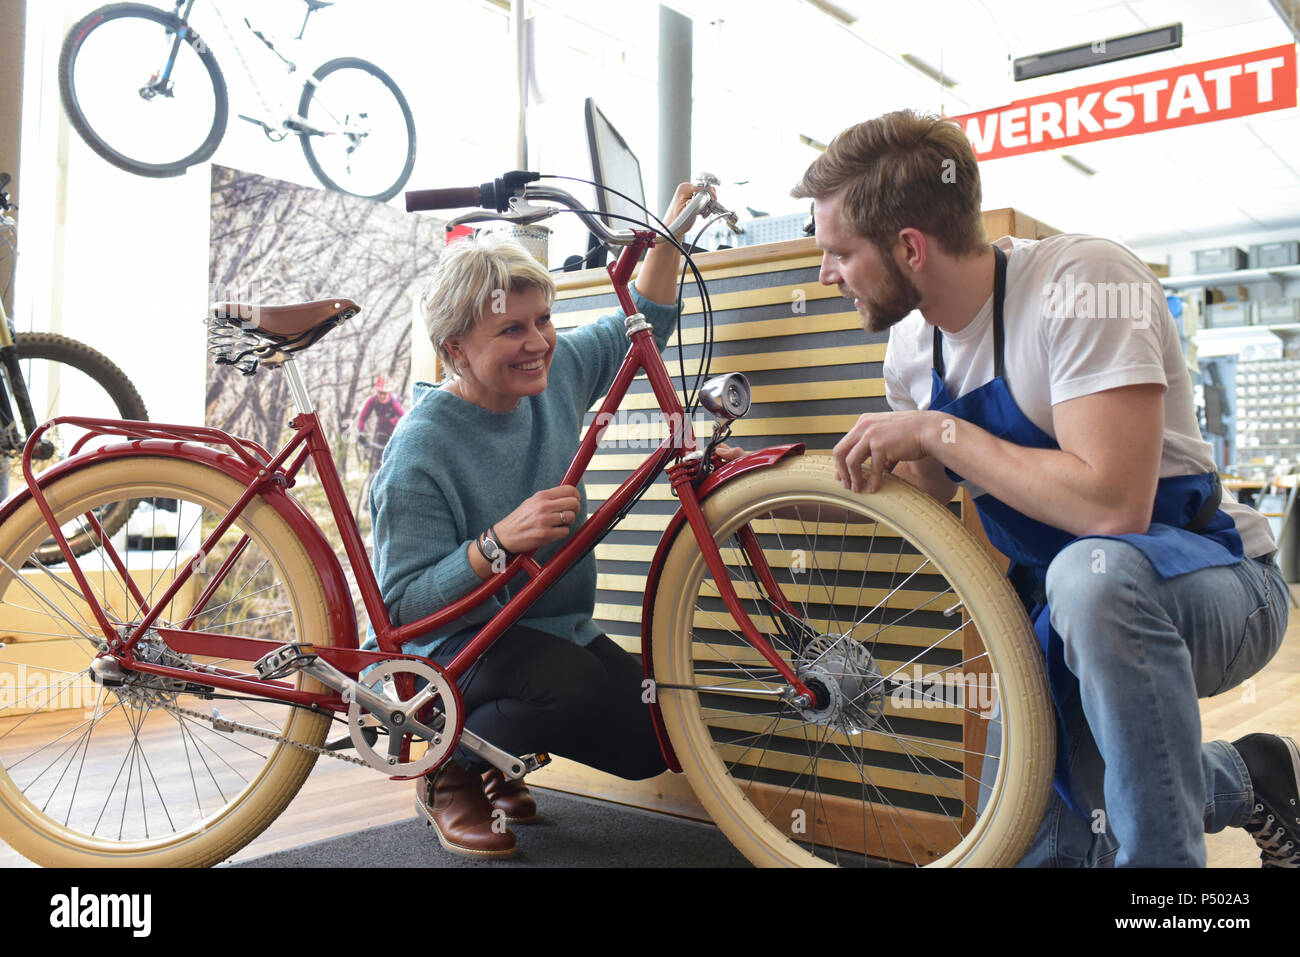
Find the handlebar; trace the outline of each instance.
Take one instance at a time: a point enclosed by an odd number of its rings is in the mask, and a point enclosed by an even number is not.
[[[478,207],[479,203],[482,187],[465,187],[461,188],[428,189],[407,191],[405,195],[407,212],[471,207]]]
[[[493,181],[474,187],[419,190],[405,192],[407,212],[439,209],[480,207],[505,213],[509,210],[511,200],[521,187],[542,177],[538,173],[516,170],[505,174]]]
[[[611,229],[595,214],[566,191],[553,186],[529,185],[541,178],[540,174],[526,171],[512,171],[493,181],[476,187],[417,190],[405,192],[407,212],[476,206],[478,210],[456,217],[448,222],[448,229],[463,223],[496,220],[525,224],[547,218],[557,212],[553,207],[533,205],[533,201],[551,202],[573,211],[600,241],[610,246],[627,246],[636,241],[638,231],[631,229]],[[696,194],[675,221],[667,226],[675,236],[698,214],[722,215],[734,231],[738,232],[735,214],[721,206],[709,191],[719,180],[706,172],[696,182]]]

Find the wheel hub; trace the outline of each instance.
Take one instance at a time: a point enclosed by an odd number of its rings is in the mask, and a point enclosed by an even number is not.
[[[127,669],[123,672],[121,685],[109,686],[125,705],[148,708],[172,706],[187,687],[187,681]],[[133,653],[136,661],[182,669],[192,669],[192,656],[179,654],[167,645],[151,628],[134,646]]]
[[[881,672],[873,657],[865,646],[848,635],[829,634],[819,637],[808,643],[796,660],[796,675],[816,693],[818,700],[800,712],[807,721],[835,729],[847,735],[857,735],[875,727],[883,715],[885,690]]]

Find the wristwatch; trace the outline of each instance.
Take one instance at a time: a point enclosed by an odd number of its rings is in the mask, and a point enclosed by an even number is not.
[[[482,533],[476,541],[477,546],[484,559],[490,564],[494,563],[499,556],[506,560],[510,559],[510,554],[497,540],[494,528],[490,528]]]

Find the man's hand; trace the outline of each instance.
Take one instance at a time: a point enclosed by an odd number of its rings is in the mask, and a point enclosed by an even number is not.
[[[927,454],[927,443],[930,433],[936,429],[941,414],[926,410],[864,414],[833,450],[837,477],[843,486],[857,492],[863,490],[863,464],[869,461],[869,471],[865,484],[866,492],[874,492],[880,488],[883,473],[892,470],[898,463],[923,459]]]
[[[734,461],[742,457],[746,454],[745,450],[738,447],[728,445],[724,443],[720,443],[714,450],[715,456],[727,463]]]

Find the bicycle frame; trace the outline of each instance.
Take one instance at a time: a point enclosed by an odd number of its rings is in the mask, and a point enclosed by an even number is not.
[[[301,120],[292,105],[291,92],[302,89],[293,83],[298,74],[298,65],[278,49],[274,41],[244,18],[243,26],[268,52],[278,58],[284,69],[284,80],[276,84],[274,107],[281,111],[278,115],[271,112],[261,84],[244,55],[244,49],[238,36],[226,23],[216,2],[211,2],[210,6],[239,60],[248,81],[264,108],[268,108],[267,114],[261,120],[241,114],[240,118],[262,126],[267,134],[283,137],[293,133],[301,136],[304,131],[291,127],[286,123]],[[165,94],[183,37],[179,34],[172,39],[164,63],[151,86]],[[174,13],[191,33],[190,18],[196,0],[173,0]],[[309,8],[298,34],[292,41],[301,42],[311,13]]]
[[[700,504],[707,492],[744,473],[803,450],[797,445],[764,450],[705,475],[693,432],[647,322],[634,309],[627,285],[640,253],[653,244],[653,233],[642,232],[608,269],[628,319],[630,349],[561,483],[576,486],[635,376],[643,370],[670,425],[670,434],[543,566],[529,553],[514,556],[504,568],[459,600],[416,622],[393,626],[327,443],[290,356],[283,365],[300,410],[290,424],[295,433],[274,456],[256,444],[212,428],[70,417],[54,419],[34,431],[23,453],[26,482],[114,656],[141,672],[306,706],[346,712],[348,706],[337,692],[304,692],[283,681],[250,679],[245,672],[217,668],[203,673],[135,659],[132,648],[151,630],[179,653],[252,661],[282,646],[274,640],[193,631],[192,625],[247,542],[246,535],[216,573],[187,618],[177,627],[154,627],[154,622],[201,564],[201,560],[255,497],[262,496],[290,519],[331,592],[338,645],[312,649],[321,658],[350,677],[381,661],[402,657],[431,664],[457,683],[485,650],[526,613],[534,601],[604,537],[644,490],[665,470],[682,505],[669,530],[690,524],[723,600],[748,641],[788,683],[792,695],[814,696],[752,623],[733,586]],[[204,541],[192,561],[187,561],[152,607],[132,581],[114,547],[103,536],[93,514],[85,516],[145,616],[126,634],[107,616],[88,583],[45,498],[43,486],[64,473],[107,458],[142,454],[158,454],[199,460],[237,478],[248,487]],[[352,605],[337,559],[315,522],[285,493],[309,459],[315,467],[376,635],[380,651],[358,649]],[[530,579],[445,668],[402,651],[403,643],[452,622],[495,594],[522,571]],[[31,452],[45,430],[64,421],[87,430],[69,460],[37,479],[31,468]],[[778,589],[755,536],[741,532],[739,539],[749,561],[783,612],[794,614]],[[131,441],[77,455],[82,445],[96,435],[119,435]]]

